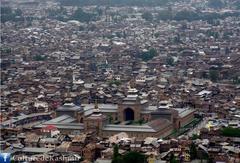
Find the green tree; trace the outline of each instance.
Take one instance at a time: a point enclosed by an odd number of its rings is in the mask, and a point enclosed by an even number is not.
[[[223,8],[224,6],[224,4],[222,0],[209,0],[208,3],[208,5],[209,7],[217,9],[218,8]]]
[[[233,83],[236,84],[240,84],[240,76],[236,75],[235,75],[232,80],[233,80]]]
[[[22,16],[22,11],[20,9],[12,10],[12,8],[8,7],[1,7],[1,22],[4,23],[8,21],[22,21],[24,20]]]
[[[3,15],[6,14],[4,15],[11,14],[12,14],[12,9],[9,7],[1,7],[1,11],[0,9],[1,13],[1,15]]]
[[[144,61],[146,62],[152,59],[157,55],[157,51],[153,48],[149,48],[151,49],[147,51],[140,54],[140,58]]]
[[[216,82],[219,78],[219,72],[216,70],[210,70],[209,73],[209,77],[211,81]]]
[[[157,54],[157,53],[156,49],[152,48],[149,50],[149,54],[152,56],[156,56]]]
[[[200,154],[201,163],[204,161],[202,160],[207,160],[208,161],[209,160],[209,156],[205,151],[201,151]]]
[[[121,81],[119,80],[111,80],[110,82],[109,80],[109,85],[113,85],[114,84],[118,86],[121,85]]]
[[[174,17],[173,16],[172,12],[168,10],[163,10],[165,11],[160,11],[157,16],[157,19],[162,20],[170,20]]]
[[[176,34],[178,35],[174,37],[173,42],[176,43],[180,43],[181,42],[181,38],[179,34]]]
[[[96,11],[98,16],[102,16],[103,14],[103,10],[101,8],[97,7],[96,6],[95,11]]]
[[[1,51],[3,53],[9,53],[7,54],[11,53],[12,49],[11,51],[11,48],[5,47],[7,48],[1,48],[0,52]]]
[[[119,153],[119,146],[116,144],[114,147],[113,152],[113,156],[112,163],[123,163],[123,160],[120,154]]]
[[[80,8],[78,8],[71,17],[73,19],[83,22],[88,22],[95,19],[95,14],[93,14],[85,12]]]
[[[114,146],[113,153],[113,158],[117,158],[119,155],[119,146],[117,144]]]
[[[169,161],[171,163],[177,163],[176,157],[175,157],[173,153],[171,153]]]
[[[111,124],[113,120],[112,116],[111,115],[110,113],[108,116],[109,123]]]
[[[22,16],[22,10],[20,9],[16,9],[15,12],[16,16]]]
[[[195,144],[193,142],[190,146],[190,158],[192,159],[196,159],[197,157],[197,149]]]
[[[191,138],[193,140],[195,140],[199,138],[199,135],[195,134],[193,134]]]
[[[142,154],[138,152],[132,151],[131,151],[127,153],[123,156],[123,162],[126,163],[144,163],[146,160],[145,156]]]
[[[47,57],[42,55],[36,55],[33,59],[36,61],[45,61]]]
[[[190,21],[197,20],[200,18],[198,13],[197,13],[193,11],[186,10],[182,10],[182,11],[177,12],[175,16],[174,15],[174,20],[180,21],[182,20],[186,20]]]
[[[234,5],[236,8],[236,9],[240,10],[240,1],[236,1],[234,4]]]
[[[140,125],[141,125],[145,122],[144,119],[141,119],[136,122]]]
[[[96,5],[101,6],[99,5],[110,6],[153,6],[166,5],[168,2],[173,1],[177,1],[175,0],[110,0],[106,1],[100,0],[59,0],[59,1],[61,5],[72,6],[83,6]]]
[[[147,21],[151,21],[149,22],[153,21],[153,17],[152,13],[148,12],[146,12],[142,14],[142,18],[146,20]]]
[[[208,158],[208,163],[214,163],[214,159],[211,157]]]
[[[174,66],[174,61],[173,57],[170,56],[166,58],[166,64],[172,66]]]
[[[154,35],[157,39],[160,35],[160,33],[159,32],[155,33],[154,34]]]
[[[240,137],[240,129],[239,128],[225,127],[227,128],[223,128],[221,131],[221,135],[225,136],[234,137]]]

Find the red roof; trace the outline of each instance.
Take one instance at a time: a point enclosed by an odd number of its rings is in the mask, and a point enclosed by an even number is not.
[[[48,125],[45,127],[43,127],[43,130],[52,131],[57,130],[57,127],[54,125]]]

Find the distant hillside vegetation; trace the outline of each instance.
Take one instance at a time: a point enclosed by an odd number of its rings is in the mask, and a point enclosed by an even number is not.
[[[149,6],[164,5],[170,2],[177,1],[175,0],[58,0],[62,5],[67,6],[79,6],[96,5],[101,5],[118,6],[126,6],[124,5],[133,6]]]

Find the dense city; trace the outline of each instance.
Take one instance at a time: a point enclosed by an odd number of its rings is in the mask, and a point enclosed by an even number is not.
[[[51,162],[116,163],[181,163],[185,162],[202,163],[240,163],[240,0],[232,0],[102,0],[1,0],[1,76],[0,149],[1,155],[0,162]],[[7,154],[11,156],[6,160],[2,154]]]

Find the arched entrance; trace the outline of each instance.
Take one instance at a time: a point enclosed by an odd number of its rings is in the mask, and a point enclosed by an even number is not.
[[[81,116],[80,123],[83,123],[83,118]]]
[[[129,121],[134,120],[134,111],[130,108],[126,108],[124,111],[124,113],[125,121]]]

